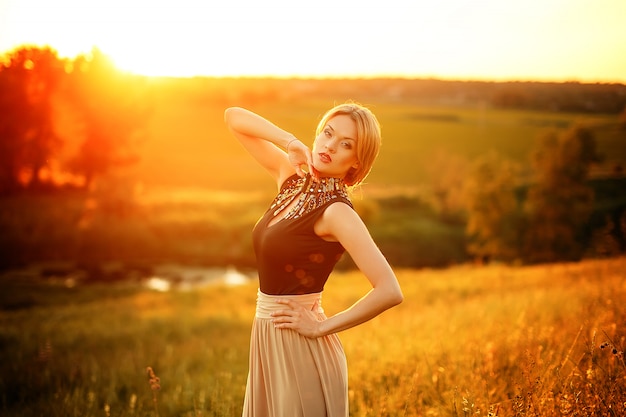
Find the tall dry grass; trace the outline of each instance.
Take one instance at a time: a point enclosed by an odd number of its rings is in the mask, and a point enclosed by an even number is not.
[[[626,341],[626,258],[599,261],[518,268],[502,266],[477,267],[465,266],[441,270],[397,270],[407,301],[370,322],[340,334],[348,356],[351,416],[621,416],[626,412],[626,369],[622,352]],[[216,286],[189,292],[154,293],[128,284],[66,288],[61,283],[30,281],[24,277],[6,274],[2,278],[3,291],[0,316],[0,416],[155,416],[219,416],[240,415],[247,369],[248,340],[256,293],[254,283],[237,287]],[[353,303],[368,288],[365,279],[355,272],[334,273],[324,295],[325,310],[331,314]],[[148,365],[159,378],[160,389],[155,394],[145,373]]]
[[[352,410],[354,416],[442,416],[497,415],[501,416],[622,415],[626,410],[626,369],[623,358],[625,340],[626,308],[625,259],[610,261],[597,261],[572,264],[519,268],[496,266],[484,268],[462,267],[439,271],[401,271],[400,275],[407,297],[407,302],[358,331],[348,332],[343,337],[350,358],[357,358],[358,364],[351,360]]]

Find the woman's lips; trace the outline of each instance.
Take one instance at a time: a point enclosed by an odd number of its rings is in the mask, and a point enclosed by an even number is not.
[[[332,158],[328,154],[324,153],[319,153],[319,157],[321,161],[325,163],[329,163],[332,162]]]

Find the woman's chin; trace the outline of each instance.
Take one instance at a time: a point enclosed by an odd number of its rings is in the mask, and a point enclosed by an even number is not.
[[[332,176],[327,170],[321,169],[315,166],[313,166],[313,172],[312,174],[316,175],[318,177],[325,177]]]
[[[312,165],[313,170],[313,174],[314,173],[321,176],[324,171],[324,167],[323,166],[319,166],[321,165],[315,161],[314,161]]]

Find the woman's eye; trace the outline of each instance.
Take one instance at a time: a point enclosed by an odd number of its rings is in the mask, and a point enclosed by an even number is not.
[[[325,130],[324,133],[326,137],[331,137],[331,132],[329,130]]]
[[[342,142],[342,146],[343,146],[348,149],[351,149],[352,147],[351,143],[347,142]]]

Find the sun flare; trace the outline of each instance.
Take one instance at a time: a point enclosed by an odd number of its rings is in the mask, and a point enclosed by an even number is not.
[[[125,0],[0,0],[0,53],[24,44],[51,45],[61,56],[72,57],[97,47],[111,58],[123,70],[146,75],[191,76],[199,75],[222,76],[396,76],[470,79],[626,82],[626,55],[618,53],[626,42],[626,28],[621,20],[626,13],[626,2],[619,0],[599,0],[591,6],[586,0],[531,0],[520,2],[449,0],[413,4],[404,0],[388,0],[384,6],[352,0],[337,3],[330,0],[311,2],[234,0],[217,4],[187,0],[169,1]]]

